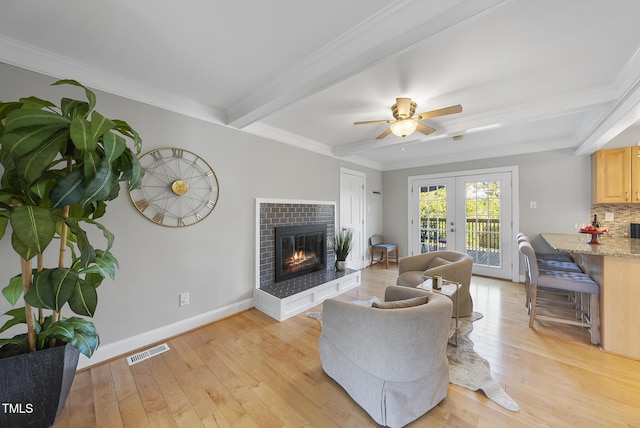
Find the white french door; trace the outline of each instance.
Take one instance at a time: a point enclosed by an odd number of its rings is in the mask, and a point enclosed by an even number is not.
[[[474,260],[473,273],[487,276],[510,279],[517,276],[513,270],[512,172],[507,171],[448,176],[415,177],[410,183],[412,199],[410,217],[410,254],[417,254],[446,249],[464,252],[472,256]]]

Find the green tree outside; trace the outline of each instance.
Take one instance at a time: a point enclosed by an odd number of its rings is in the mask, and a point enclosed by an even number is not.
[[[477,249],[499,251],[500,236],[499,223],[501,214],[500,181],[482,181],[467,184],[465,197],[466,231],[466,249]],[[422,240],[423,244],[432,237],[433,231],[437,231],[438,239],[446,241],[446,198],[447,194],[446,186],[430,186],[420,188],[420,208]]]

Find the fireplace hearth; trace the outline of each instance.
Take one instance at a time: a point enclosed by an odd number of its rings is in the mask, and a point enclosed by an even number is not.
[[[326,237],[327,226],[323,225],[311,224],[312,225],[284,226],[275,228],[275,282],[280,282],[289,279],[308,274],[326,268]]]

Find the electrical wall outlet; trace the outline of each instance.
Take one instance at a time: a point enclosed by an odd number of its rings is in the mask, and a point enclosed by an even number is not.
[[[186,293],[181,293],[179,296],[180,300],[179,301],[179,306],[184,306],[189,304],[189,300],[190,296],[189,297],[189,292],[184,292]]]
[[[612,213],[606,212],[605,215],[604,220],[607,221],[614,221],[614,213]]]

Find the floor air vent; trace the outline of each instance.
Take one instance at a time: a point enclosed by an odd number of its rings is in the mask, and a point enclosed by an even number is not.
[[[167,351],[170,349],[166,343],[162,344],[154,347],[131,356],[127,357],[127,361],[129,366],[150,358],[159,354]]]

